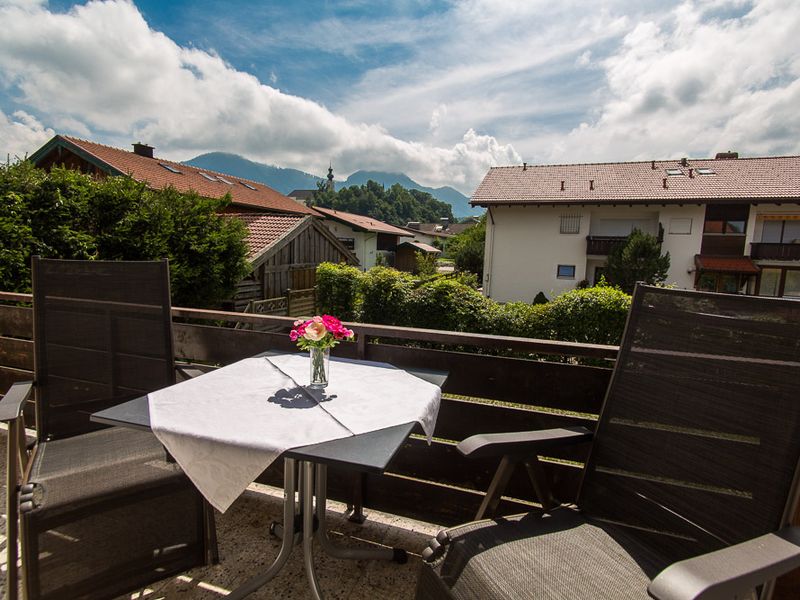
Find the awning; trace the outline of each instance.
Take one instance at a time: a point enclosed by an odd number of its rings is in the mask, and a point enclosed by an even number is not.
[[[698,271],[703,272],[714,272],[733,273],[751,275],[755,275],[759,273],[759,268],[750,257],[740,256],[711,256],[695,255],[695,264]]]
[[[398,245],[398,248],[404,246],[410,246],[414,248],[419,251],[430,254],[436,253],[440,253],[442,251],[430,245],[421,242],[407,241]]]

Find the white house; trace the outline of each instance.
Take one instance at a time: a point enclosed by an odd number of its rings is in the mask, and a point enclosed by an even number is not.
[[[313,208],[325,217],[324,223],[330,230],[348,249],[352,250],[358,259],[362,270],[367,270],[376,265],[377,255],[382,254],[387,257],[387,261],[392,264],[395,250],[399,243],[401,237],[412,237],[412,233],[370,217],[345,212],[316,206]]]
[[[720,153],[716,158],[618,163],[492,167],[472,197],[471,204],[488,208],[483,292],[498,301],[531,301],[540,290],[550,298],[583,282],[595,283],[603,272],[611,245],[619,243],[635,228],[659,236],[671,259],[667,282],[681,287],[758,295],[800,297],[800,157],[738,158],[737,153]]]

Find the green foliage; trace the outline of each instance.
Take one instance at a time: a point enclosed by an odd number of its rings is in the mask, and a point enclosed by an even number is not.
[[[587,343],[608,344],[618,344],[621,338],[628,312],[630,308],[631,297],[618,288],[606,286],[593,287],[568,291],[558,296],[549,303],[541,306],[546,307],[550,321],[552,339]]]
[[[437,272],[436,256],[432,254],[428,254],[418,251],[415,254],[415,273],[423,277],[429,277],[435,275]]]
[[[383,267],[374,267],[360,276],[360,286],[361,306],[360,319],[364,322],[382,324],[403,325],[406,321],[406,314],[408,299],[414,285],[414,281],[411,275],[391,268]]]
[[[473,272],[482,280],[484,263],[484,253],[486,229],[486,216],[484,215],[477,224],[450,238],[446,246],[448,256],[454,259],[457,270]]]
[[[655,236],[634,229],[627,239],[626,244],[621,244],[613,248],[608,257],[607,270],[607,278],[610,283],[618,286],[627,293],[632,293],[636,282],[641,281],[652,284],[662,283],[666,279],[670,264],[670,257],[668,252],[661,256],[661,244]]]
[[[30,290],[30,257],[35,254],[50,258],[147,260],[169,258],[173,300],[175,304],[187,306],[212,306],[232,295],[236,284],[247,272],[245,236],[247,231],[241,221],[221,216],[217,213],[229,203],[229,199],[211,200],[169,189],[154,191],[127,177],[114,177],[98,180],[69,169],[56,168],[47,173],[24,160],[13,164],[0,166],[0,284],[4,290]]]
[[[318,268],[318,303],[331,314],[346,315],[356,321],[445,330],[604,344],[618,344],[621,337],[630,304],[630,296],[618,289],[604,285],[566,292],[550,302],[531,304],[520,302],[501,304],[485,297],[468,280],[466,284],[457,277],[439,275],[426,279],[419,279],[390,268],[376,267],[364,273],[352,267],[327,263]]]
[[[370,180],[364,185],[347,187],[334,192],[321,185],[314,193],[312,205],[319,206],[371,217],[398,226],[405,226],[409,221],[436,222],[443,217],[453,219],[452,208],[449,204],[436,200],[431,194],[417,190],[408,190],[396,183],[387,190],[382,185]]]
[[[317,268],[317,276],[316,281],[318,306],[320,313],[334,315],[345,321],[351,321],[357,318],[357,310],[358,296],[361,274],[358,268],[344,264],[337,265],[328,262],[320,264]]]

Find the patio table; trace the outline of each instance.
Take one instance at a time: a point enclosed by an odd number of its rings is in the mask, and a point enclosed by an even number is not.
[[[283,540],[277,557],[269,568],[231,592],[227,598],[235,600],[245,597],[274,577],[286,563],[296,542],[302,538],[306,574],[314,598],[321,599],[322,595],[313,564],[312,542],[315,534],[322,550],[331,556],[344,559],[379,559],[406,562],[405,550],[393,548],[344,548],[330,542],[326,530],[327,467],[332,465],[365,472],[382,473],[417,423],[424,421],[424,428],[430,437],[438,408],[440,389],[447,377],[445,372],[423,369],[397,369],[388,364],[332,358],[331,386],[324,393],[297,388],[297,361],[290,354],[264,353],[255,358],[268,360],[281,367],[281,374],[293,373],[296,387],[287,392],[286,387],[275,389],[262,400],[287,409],[276,411],[274,406],[267,407],[270,416],[277,415],[282,424],[269,421],[254,425],[252,414],[245,414],[248,403],[225,402],[225,412],[231,412],[231,419],[248,419],[247,427],[251,434],[260,432],[268,443],[262,457],[265,466],[252,471],[260,462],[252,462],[249,473],[254,473],[244,486],[252,482],[274,458],[280,456],[284,463],[284,500],[282,524],[275,528]],[[228,450],[228,442],[215,433],[192,432],[189,448],[201,457],[194,461],[167,436],[163,440],[151,419],[151,406],[146,395],[91,415],[92,421],[112,425],[153,430],[166,446],[203,493],[219,508],[225,509],[240,492],[241,476],[232,483],[234,490],[223,490],[221,496],[214,497],[215,487],[201,478],[220,471],[203,463],[203,457],[217,455]],[[408,390],[425,390],[422,380],[437,387],[429,400],[417,404],[426,407],[424,415],[409,417],[401,412],[396,417],[404,422],[392,422],[391,410],[381,411],[379,383],[383,380],[396,385],[408,376]],[[321,441],[285,448],[274,454],[268,440],[276,429],[309,419],[301,408],[324,412],[333,423],[329,439],[314,426],[311,435],[322,436]],[[191,407],[202,379],[229,369],[228,373],[237,374],[236,369],[253,369],[253,358],[241,362],[157,392],[174,413],[174,398],[186,400],[185,407]],[[348,414],[348,403],[359,394],[374,394],[381,428],[374,428],[358,414]],[[224,373],[209,382],[235,400],[247,392],[243,388],[261,385],[264,381],[224,381]],[[371,389],[351,390],[336,386],[337,370],[349,388],[370,385]],[[211,447],[198,450],[191,445],[213,438]],[[359,379],[348,379],[342,375],[350,368]],[[245,461],[250,460],[251,449],[240,454]],[[255,377],[273,381],[269,373]],[[181,390],[193,392],[182,398]],[[352,431],[347,428],[348,418],[352,424]]]

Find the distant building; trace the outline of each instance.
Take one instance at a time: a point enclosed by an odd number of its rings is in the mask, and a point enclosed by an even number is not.
[[[540,290],[550,297],[574,287],[583,280],[593,284],[602,276],[611,247],[623,242],[634,228],[660,237],[663,252],[670,252],[671,264],[666,282],[682,288],[776,296],[800,297],[800,156],[739,159],[737,153],[720,153],[716,158],[618,163],[492,167],[471,198],[472,205],[488,208],[483,288],[487,295],[500,301],[531,301]]]
[[[404,229],[413,235],[413,241],[420,242],[432,246],[435,244],[442,248],[444,248],[448,239],[453,236],[461,233],[477,223],[479,219],[474,219],[465,223],[451,223],[449,218],[443,218],[437,223],[408,222]]]
[[[416,241],[403,241],[396,247],[395,256],[395,267],[399,270],[415,273],[417,270],[417,254],[420,253],[427,256],[438,256],[442,251],[430,245]]]
[[[206,198],[219,198],[229,193],[232,201],[225,213],[243,221],[248,229],[248,259],[254,269],[239,285],[230,305],[239,311],[250,301],[284,296],[288,290],[312,288],[315,284],[316,266],[325,261],[358,265],[358,258],[323,225],[323,216],[314,210],[296,202],[264,184],[155,157],[153,147],[139,143],[133,145],[133,152],[58,134],[28,158],[37,166],[46,169],[62,165],[97,177],[128,176],[155,189],[171,186],[182,192],[194,191]]]
[[[307,206],[310,204],[313,199],[314,193],[318,191],[317,189],[296,189],[287,194],[289,197],[298,202]],[[334,191],[335,189],[332,165],[329,165],[326,187],[327,191]]]
[[[401,238],[412,237],[412,234],[400,228],[369,217],[321,207],[313,207],[327,218],[325,223],[336,237],[348,248],[354,252],[360,263],[362,270],[367,270],[376,265],[378,255],[383,255],[389,264],[394,264],[394,254]]]

